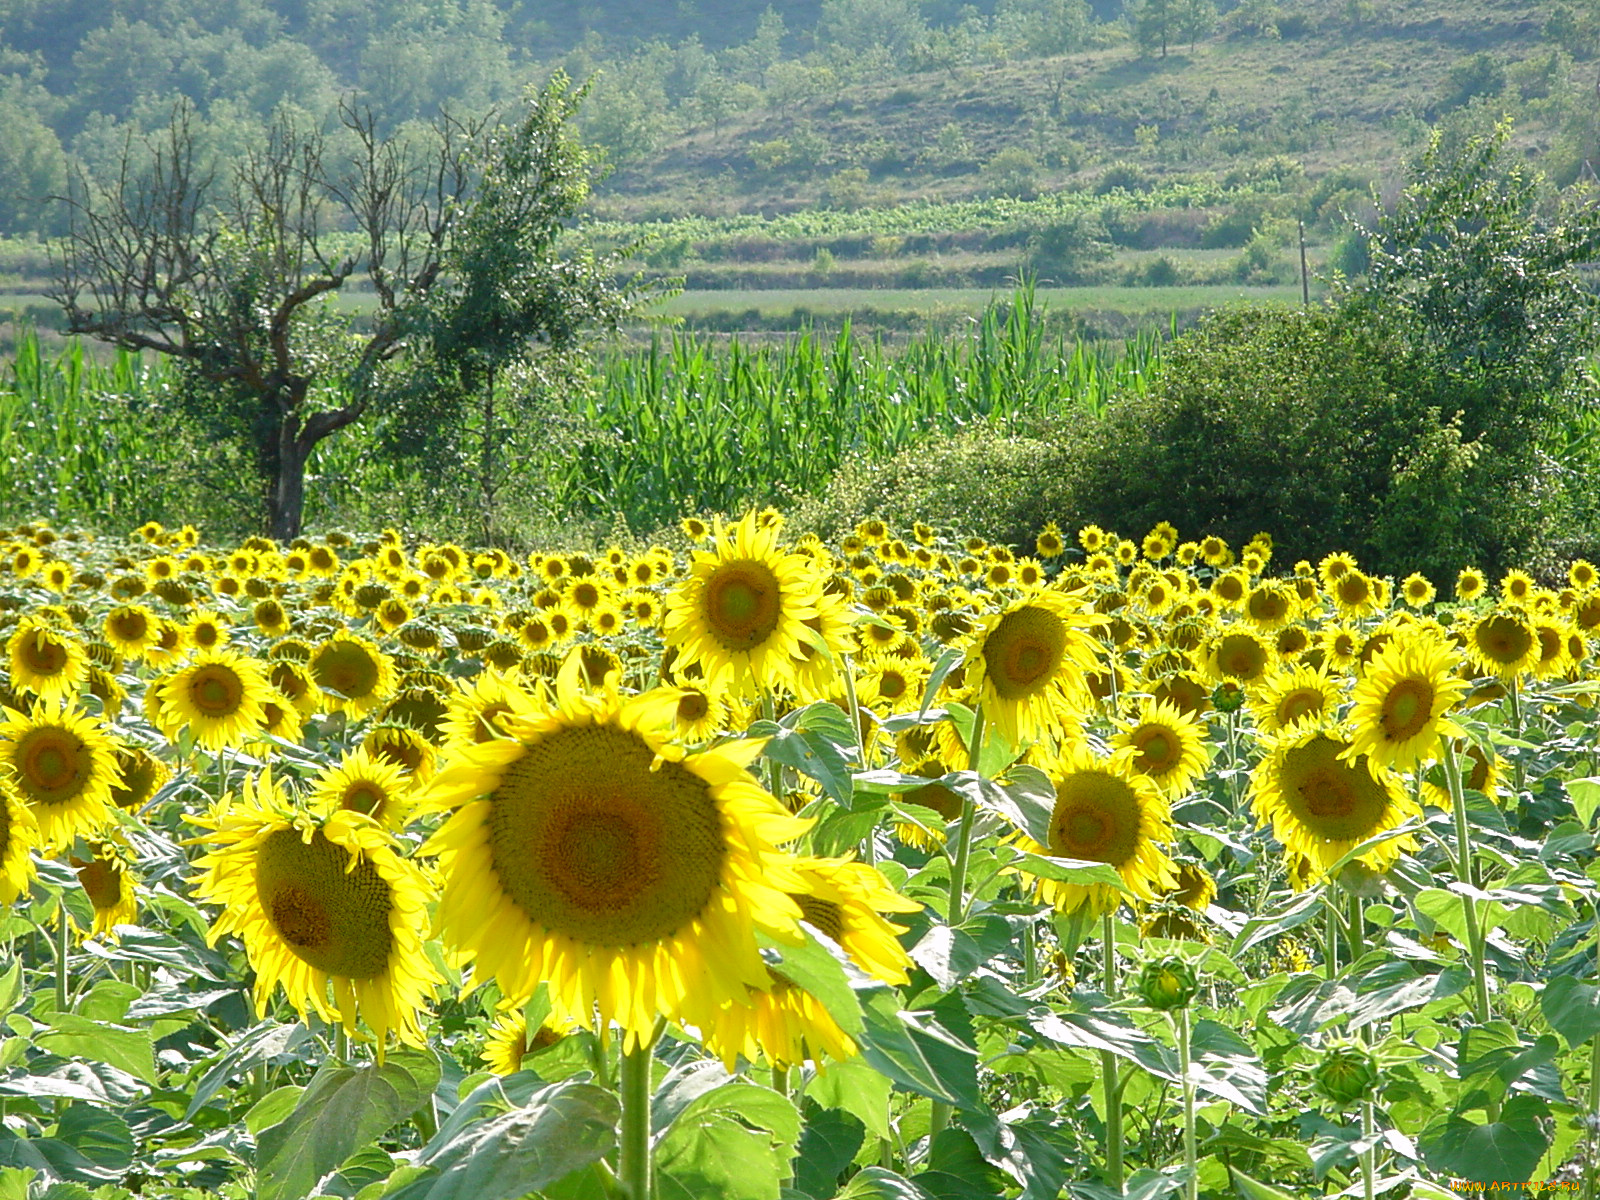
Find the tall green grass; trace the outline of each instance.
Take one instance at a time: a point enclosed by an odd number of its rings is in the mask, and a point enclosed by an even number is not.
[[[602,383],[580,413],[606,437],[593,440],[573,459],[547,467],[562,502],[595,515],[619,512],[635,530],[660,527],[687,510],[732,512],[752,504],[784,504],[823,486],[848,454],[890,455],[932,432],[953,430],[979,420],[1030,416],[1095,419],[1114,395],[1143,392],[1159,364],[1163,337],[1152,330],[1124,343],[1087,342],[1060,336],[1050,340],[1031,288],[1023,287],[1004,305],[990,305],[967,338],[924,336],[897,350],[855,334],[846,323],[831,340],[808,331],[777,345],[752,346],[678,334],[604,362]]]
[[[645,534],[689,512],[735,512],[750,505],[790,504],[823,487],[848,455],[889,456],[928,434],[1016,416],[1093,420],[1114,395],[1142,392],[1159,363],[1163,336],[1149,332],[1126,343],[1097,343],[1049,335],[1031,288],[1023,287],[1006,304],[991,306],[962,338],[929,333],[897,348],[844,327],[832,338],[809,331],[781,343],[757,345],[676,333],[641,347],[614,350],[597,361],[593,388],[565,401],[575,432],[515,469],[534,474],[550,511],[520,515],[546,523],[566,517],[608,521],[618,518]],[[50,358],[32,333],[23,331],[14,360],[0,366],[0,520],[40,517],[124,531],[147,519],[193,521],[215,532],[237,530],[254,519],[252,494],[224,447],[211,444],[168,403],[178,377],[168,363],[122,353],[100,364],[76,344]],[[459,525],[470,480],[455,481],[463,465],[395,463],[376,455],[370,429],[358,425],[324,442],[311,466],[307,521],[407,522],[436,537]],[[401,494],[424,497],[421,507],[390,516],[385,505]],[[498,524],[515,523],[518,514],[499,514]]]
[[[165,507],[161,502],[164,470],[177,452],[161,433],[160,404],[170,385],[170,373],[161,360],[120,352],[108,362],[96,362],[80,344],[71,344],[54,356],[46,355],[34,331],[24,328],[17,337],[14,357],[0,368],[0,512],[11,519],[44,517],[57,522],[78,522],[118,529],[131,521],[134,525]]]

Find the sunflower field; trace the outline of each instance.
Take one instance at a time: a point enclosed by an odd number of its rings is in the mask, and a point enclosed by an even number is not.
[[[1137,542],[1099,528],[1041,530],[1030,554],[920,525],[901,532],[869,518],[835,543],[789,534],[774,511],[684,524],[680,546],[527,554],[341,535],[220,547],[150,522],[124,539],[29,524],[0,532],[0,902],[0,1197],[417,1200],[925,1200],[1364,1196],[1439,1198],[1475,1191],[1600,1193],[1600,985],[1596,981],[1600,571],[1578,560],[1563,579],[1372,577],[1349,554],[1284,565],[1265,533],[1238,547],[1159,526]]]

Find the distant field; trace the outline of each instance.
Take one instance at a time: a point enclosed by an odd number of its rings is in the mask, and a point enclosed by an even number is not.
[[[765,317],[801,309],[836,314],[857,310],[942,312],[983,310],[990,302],[1007,298],[1009,291],[978,288],[879,289],[820,288],[814,289],[709,290],[687,291],[664,302],[659,310],[669,315],[698,316],[711,313],[755,310]],[[1242,301],[1295,303],[1301,298],[1298,285],[1253,287],[1234,285],[1169,287],[1133,286],[1039,287],[1037,298],[1055,312],[1078,310],[1150,315],[1221,306]]]

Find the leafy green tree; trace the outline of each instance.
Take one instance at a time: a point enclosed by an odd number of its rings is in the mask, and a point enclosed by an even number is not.
[[[572,381],[575,356],[597,332],[613,331],[653,294],[636,283],[616,283],[623,255],[584,249],[558,255],[558,244],[588,199],[593,165],[572,126],[585,92],[558,73],[530,102],[520,122],[488,130],[475,159],[478,183],[460,206],[452,226],[439,281],[421,299],[415,318],[420,339],[416,367],[388,433],[393,444],[437,462],[474,460],[482,537],[493,542],[500,496],[513,450],[536,459],[538,431],[549,426],[549,395],[556,386]]]
[[[1168,53],[1169,42],[1177,36],[1178,14],[1178,0],[1141,0],[1131,8],[1129,14],[1133,36],[1142,54],[1148,55],[1158,50],[1160,57],[1165,58]]]
[[[242,448],[254,468],[253,492],[272,537],[297,536],[305,506],[308,462],[323,440],[362,421],[415,409],[417,355],[447,364],[462,390],[483,381],[476,363],[499,364],[505,355],[501,339],[540,336],[564,346],[571,326],[609,314],[599,260],[556,256],[552,221],[572,213],[571,162],[558,156],[549,172],[544,158],[558,147],[529,136],[509,138],[496,127],[441,118],[425,136],[385,137],[370,114],[347,105],[340,110],[350,153],[337,152],[321,134],[280,117],[259,145],[213,173],[198,156],[194,111],[184,108],[148,147],[148,166],[130,154],[109,186],[78,175],[67,203],[71,224],[59,257],[53,294],[67,313],[69,329],[129,349],[154,351],[175,360],[183,383],[173,401],[187,421],[220,445]],[[564,79],[529,100],[533,130],[572,116]],[[360,277],[370,286],[375,307],[365,318],[331,301]],[[484,214],[509,209],[527,221],[533,233]],[[517,322],[532,308],[539,320]]]
[[[62,191],[66,178],[66,160],[64,152],[53,130],[28,108],[9,98],[0,97],[0,230],[14,231],[55,232],[54,216],[47,198]]]

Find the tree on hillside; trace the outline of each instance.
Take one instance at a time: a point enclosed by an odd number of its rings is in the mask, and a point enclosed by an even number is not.
[[[477,288],[474,271],[494,269],[496,283],[515,276],[521,290],[504,304],[530,297],[588,316],[609,310],[607,264],[592,260],[577,268],[556,255],[553,236],[512,241],[499,252],[520,259],[486,265],[467,251],[477,207],[499,191],[524,192],[519,202],[559,223],[573,216],[567,161],[551,172],[535,137],[530,154],[509,158],[495,149],[506,132],[491,123],[440,118],[425,136],[382,136],[371,113],[345,104],[341,109],[344,148],[286,118],[275,123],[263,143],[218,174],[198,166],[192,109],[179,108],[167,129],[144,148],[128,142],[117,179],[102,189],[80,174],[65,199],[71,223],[58,257],[52,296],[66,311],[69,330],[131,350],[151,350],[175,360],[182,381],[172,404],[186,424],[208,440],[243,448],[254,469],[255,494],[272,537],[293,538],[302,526],[309,460],[321,441],[356,423],[405,406],[420,359],[409,351],[446,347],[450,327],[429,306]],[[572,114],[567,81],[561,76],[531,98],[521,127],[565,124]],[[371,311],[365,316],[333,300],[359,283],[371,290]],[[487,336],[466,328],[458,336]]]

